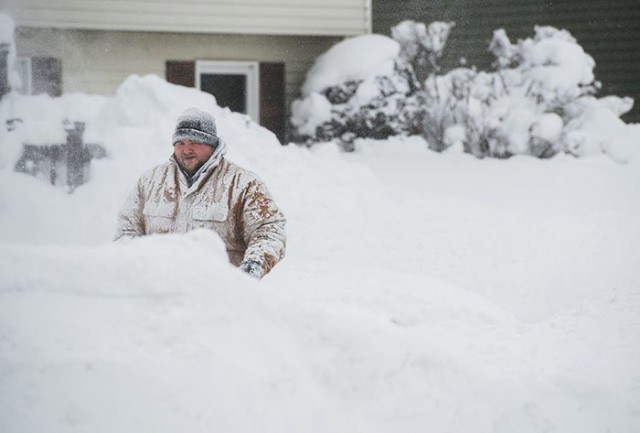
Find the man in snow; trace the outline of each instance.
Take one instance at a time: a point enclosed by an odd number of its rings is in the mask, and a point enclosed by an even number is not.
[[[183,233],[194,229],[205,228],[215,231],[225,243],[230,262],[255,278],[263,278],[284,255],[286,239],[284,215],[278,208],[266,187],[254,174],[241,168],[225,158],[226,144],[218,135],[215,120],[210,114],[196,108],[187,109],[179,118],[173,136],[174,153],[168,161],[152,169],[141,177],[118,214],[118,224],[115,239],[129,238],[158,233]]]

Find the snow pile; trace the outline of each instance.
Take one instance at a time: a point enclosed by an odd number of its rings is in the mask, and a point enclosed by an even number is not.
[[[212,426],[229,431],[350,431],[346,422],[327,406],[286,326],[266,294],[253,281],[237,272],[231,272],[222,243],[212,232],[193,232],[183,236],[152,237],[134,242],[91,248],[30,247],[2,246],[0,324],[7,333],[0,342],[3,354],[11,356],[2,361],[3,369],[10,368],[12,373],[3,376],[0,397],[0,421],[4,431],[20,432],[71,431],[144,431],[173,432],[185,429],[196,432],[210,431]]]
[[[20,148],[22,143],[43,144],[64,141],[64,124],[71,122],[86,122],[85,142],[100,141],[114,161],[126,161],[135,173],[166,159],[167,151],[171,151],[171,136],[177,116],[189,107],[196,107],[210,112],[222,120],[219,133],[223,137],[242,131],[239,139],[248,143],[258,135],[262,141],[266,131],[256,125],[247,117],[218,106],[213,96],[194,89],[168,84],[158,77],[150,75],[145,77],[131,76],[119,88],[114,98],[82,94],[66,94],[59,98],[51,98],[45,95],[8,97],[0,107],[2,119],[17,118],[22,120],[14,131],[1,131],[2,139],[8,143],[7,148]],[[130,146],[137,140],[154,144],[148,147]],[[10,165],[16,162],[5,156],[0,163]],[[265,140],[272,146],[278,145],[274,136]]]
[[[512,44],[504,30],[496,30],[489,46],[496,69],[486,72],[464,67],[441,74],[438,64],[453,24],[436,22],[429,25],[406,21],[391,30],[401,49],[397,52],[385,49],[395,41],[378,35],[357,38],[358,45],[349,39],[338,44],[328,51],[308,74],[304,95],[292,105],[292,123],[295,127],[294,140],[308,145],[333,140],[347,150],[353,150],[356,138],[385,138],[398,135],[423,135],[432,149],[440,152],[452,148],[461,148],[475,156],[504,158],[524,154],[545,158],[561,153],[583,156],[605,153],[618,162],[629,162],[637,152],[638,129],[621,121],[619,117],[634,106],[631,98],[610,97],[599,99],[594,97],[600,87],[593,74],[595,62],[566,30],[537,26],[532,37]],[[368,62],[340,62],[346,50],[353,50],[352,59],[368,58],[372,53],[395,54],[385,62],[394,68],[371,68],[365,76],[359,66]],[[588,119],[600,118],[599,135],[593,138]],[[353,65],[354,75],[344,70]],[[417,78],[428,74],[424,81]]]
[[[87,142],[98,140],[103,136],[97,129],[99,123],[96,119],[108,98],[99,95],[71,94],[66,94],[60,98],[52,98],[47,95],[38,95],[24,96],[13,93],[7,96],[0,107],[0,119],[5,125],[7,121],[13,123],[10,131],[4,128],[0,133],[0,137],[5,144],[0,151],[0,164],[13,166],[19,157],[23,143],[38,145],[45,145],[66,143],[66,127],[76,122],[84,122],[88,127],[84,134]]]
[[[581,156],[594,154],[603,151],[616,161],[622,163],[629,162],[633,157],[637,158],[640,128],[639,124],[629,125],[625,124],[619,117],[630,109],[633,104],[632,98],[622,98],[610,97],[605,100],[598,100],[593,97],[583,97],[568,106],[566,111],[575,110],[576,115],[568,123],[563,133],[563,142],[570,153]]]
[[[274,136],[244,116],[219,108],[211,96],[150,77],[129,77],[113,99],[77,95],[75,111],[86,114],[87,128],[106,149],[108,158],[92,162],[92,179],[69,195],[36,179],[13,172],[10,161],[0,165],[0,372],[0,430],[22,433],[89,431],[245,431],[416,432],[425,430],[459,432],[623,432],[639,430],[640,328],[640,250],[638,172],[636,161],[621,166],[602,156],[579,161],[561,154],[549,160],[515,157],[508,161],[481,161],[452,149],[446,154],[431,153],[422,137],[353,141],[357,151],[346,155],[330,142],[311,147],[280,146]],[[287,258],[259,283],[228,265],[218,238],[207,232],[152,237],[111,244],[117,210],[141,173],[171,155],[170,136],[177,117],[189,105],[212,111],[229,149],[229,158],[261,175],[288,217]],[[24,124],[45,117],[36,99],[24,99]],[[539,135],[548,136],[555,120],[542,121]],[[55,101],[62,112],[67,96]]]
[[[172,151],[171,138],[177,116],[191,106],[210,111],[218,119],[220,136],[236,145],[228,152],[232,159],[249,167],[271,149],[280,147],[277,137],[251,121],[248,117],[218,106],[211,95],[197,90],[169,84],[157,76],[144,76],[131,76],[122,84],[113,98],[81,94],[66,94],[59,98],[51,98],[45,95],[31,96],[14,96],[4,99],[0,105],[0,121],[3,125],[6,118],[18,117],[22,120],[14,131],[0,131],[0,138],[3,144],[0,148],[0,190],[4,196],[21,203],[21,209],[8,208],[0,219],[24,218],[24,224],[6,231],[7,239],[34,242],[60,242],[67,236],[93,244],[113,236],[113,214],[142,172],[168,159]],[[65,143],[64,125],[74,121],[86,122],[85,143],[100,143],[104,148],[108,158],[91,161],[91,189],[80,189],[74,193],[85,197],[81,200],[67,199],[62,191],[51,191],[46,185],[29,178],[17,182],[21,177],[12,171],[22,152],[22,143],[41,144]],[[51,204],[47,214],[37,211],[41,205],[38,199]],[[57,224],[61,224],[69,230],[52,230],[51,219]],[[89,232],[74,230],[74,227],[93,227]],[[58,200],[65,204],[59,206],[53,205]],[[107,220],[100,215],[111,215]],[[73,215],[71,219],[62,216]]]
[[[14,37],[15,24],[12,18],[4,13],[0,12],[0,46],[4,46],[8,49],[7,58],[7,76],[9,89],[15,89],[20,87],[20,78],[15,70],[16,56],[16,49]]]

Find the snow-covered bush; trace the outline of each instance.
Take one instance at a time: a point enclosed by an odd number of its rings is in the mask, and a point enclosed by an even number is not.
[[[565,142],[565,126],[571,119],[571,113],[565,107],[584,97],[595,94],[599,86],[593,75],[594,61],[567,31],[548,27],[536,27],[534,37],[512,44],[503,30],[495,31],[489,49],[495,57],[496,71],[486,73],[467,68],[457,69],[443,76],[432,75],[426,81],[424,89],[426,98],[424,133],[433,149],[441,151],[456,143],[450,139],[449,127],[459,132],[455,136],[457,143],[462,144],[465,150],[479,157],[487,156],[506,157],[516,154],[529,154],[540,157],[549,157],[561,151],[570,151]]]
[[[599,99],[594,96],[600,87],[593,74],[595,63],[568,31],[546,26],[536,26],[532,37],[512,43],[503,29],[496,30],[488,49],[494,59],[492,71],[480,71],[472,67],[460,67],[440,75],[438,60],[442,55],[453,23],[434,22],[428,26],[410,21],[404,21],[392,29],[393,39],[376,34],[348,39],[336,45],[320,57],[308,75],[301,97],[292,104],[293,141],[310,145],[316,142],[337,140],[345,150],[351,150],[354,138],[386,138],[393,135],[423,134],[432,150],[441,151],[457,146],[478,157],[508,157],[519,153],[545,158],[562,152],[580,156],[605,152],[618,160],[627,160],[633,151],[631,141],[638,138],[638,129],[625,124],[618,118],[633,107],[633,99],[611,96]],[[590,122],[591,118],[607,119],[594,136]]]
[[[400,44],[401,48],[400,56],[402,60],[411,64],[417,76],[424,78],[430,74],[440,71],[439,61],[443,53],[450,33],[455,23],[433,22],[427,26],[423,23],[417,23],[410,20],[405,20],[391,29],[392,38]]]
[[[294,128],[293,141],[308,143],[338,139],[345,149],[349,149],[353,139],[360,137],[381,139],[400,134],[409,135],[421,132],[421,116],[422,96],[419,91],[420,85],[411,66],[400,58],[400,45],[391,39],[380,35],[366,35],[345,40],[320,57],[312,69],[302,90],[303,97],[293,102],[291,122]]]

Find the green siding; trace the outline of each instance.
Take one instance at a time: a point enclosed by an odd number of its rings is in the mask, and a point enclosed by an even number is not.
[[[442,64],[445,70],[459,65],[459,58],[464,57],[469,65],[474,65],[481,69],[488,69],[492,60],[487,50],[494,29],[504,28],[512,41],[532,36],[534,25],[549,25],[568,30],[596,61],[595,76],[603,85],[598,96],[610,95],[631,96],[636,102],[633,111],[624,116],[624,120],[631,122],[640,122],[640,0],[566,0],[560,1],[498,0],[372,0],[373,32],[388,35],[391,27],[406,19],[429,23],[433,21],[454,21],[456,25],[451,34]]]

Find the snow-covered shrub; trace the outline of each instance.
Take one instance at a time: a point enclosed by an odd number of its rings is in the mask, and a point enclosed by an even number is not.
[[[402,60],[409,63],[413,68],[417,76],[423,78],[440,70],[439,61],[443,53],[450,33],[455,23],[433,22],[427,26],[423,23],[417,23],[410,20],[406,20],[395,26],[391,30],[392,38],[398,42],[401,47],[400,56]]]
[[[433,23],[428,26],[410,21],[404,21],[393,29],[394,39],[379,35],[367,35],[347,39],[336,45],[319,58],[309,74],[302,90],[302,97],[293,102],[291,123],[293,127],[292,141],[309,144],[321,141],[337,140],[347,150],[351,149],[354,138],[369,138],[382,139],[395,135],[409,135],[420,134],[423,129],[425,95],[421,90],[423,86],[416,76],[417,69],[435,72],[453,23]]]
[[[563,139],[564,126],[572,119],[565,107],[580,98],[595,94],[599,86],[593,75],[594,61],[567,31],[548,27],[535,27],[535,36],[512,44],[503,29],[495,31],[489,49],[494,56],[496,70],[486,73],[467,68],[456,69],[443,76],[430,76],[425,84],[426,106],[425,110],[424,133],[432,149],[442,151],[453,144],[447,138],[447,128],[464,129],[464,134],[456,134],[465,150],[477,156],[507,157],[516,154],[529,154],[540,157],[548,157],[567,149]]]
[[[400,45],[395,41],[382,35],[366,35],[345,40],[334,46],[318,60],[312,69],[302,90],[303,96],[292,104],[293,141],[309,144],[320,141],[339,140],[345,149],[349,149],[353,139],[360,137],[381,139],[400,134],[418,134],[421,130],[421,117],[422,95],[418,91],[421,87],[410,65],[399,57]]]
[[[292,104],[293,140],[310,145],[315,142],[337,140],[349,151],[355,138],[386,138],[392,135],[422,134],[427,140],[430,148],[439,152],[457,146],[478,157],[508,157],[519,153],[545,158],[563,152],[578,156],[606,152],[620,160],[630,154],[629,133],[637,138],[637,127],[627,134],[624,123],[618,118],[632,108],[634,102],[629,98],[610,97],[598,99],[594,96],[600,87],[593,74],[595,63],[568,31],[546,26],[535,26],[533,37],[512,43],[503,29],[496,30],[488,48],[494,59],[492,71],[479,71],[472,67],[461,67],[439,75],[438,59],[442,56],[453,23],[433,23],[428,26],[410,21],[404,21],[392,29],[393,40],[377,34],[348,39],[336,45],[321,57],[309,73],[301,97]],[[585,129],[592,129],[588,120],[594,117],[608,120],[607,126],[599,129],[606,132],[584,136]],[[427,75],[425,80],[417,80],[417,70]]]

